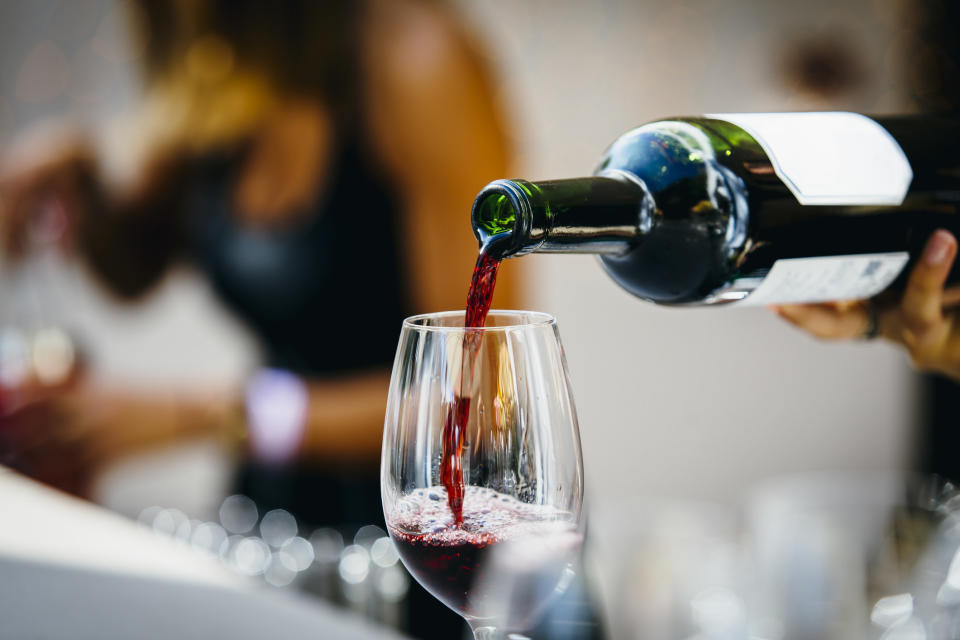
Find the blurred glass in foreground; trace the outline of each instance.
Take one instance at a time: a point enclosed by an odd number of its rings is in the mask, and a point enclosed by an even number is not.
[[[590,558],[596,563],[612,637],[717,640],[796,640],[907,639],[940,640],[960,637],[960,495],[952,483],[933,477],[899,477],[888,474],[836,474],[795,475],[769,482],[752,492],[741,511],[716,505],[689,504],[653,505],[627,501],[599,510],[594,521]]]

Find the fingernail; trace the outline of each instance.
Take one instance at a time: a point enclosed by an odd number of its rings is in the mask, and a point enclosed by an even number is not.
[[[937,265],[943,263],[947,258],[953,247],[954,241],[950,233],[943,230],[938,230],[933,235],[928,242],[922,259],[928,264],[933,265]]]

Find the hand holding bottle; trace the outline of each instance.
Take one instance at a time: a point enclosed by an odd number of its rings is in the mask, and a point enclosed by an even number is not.
[[[906,289],[898,304],[888,307],[878,307],[867,301],[775,306],[775,311],[791,323],[821,339],[849,339],[877,335],[903,346],[918,369],[939,372],[960,381],[960,316],[954,308],[960,303],[960,287],[945,288],[946,282],[957,253],[957,239],[948,231],[938,230],[929,239],[921,257],[910,274]]]

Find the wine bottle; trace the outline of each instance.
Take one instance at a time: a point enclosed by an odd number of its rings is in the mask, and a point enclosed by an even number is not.
[[[535,252],[598,254],[603,267],[618,284],[640,298],[664,304],[764,304],[865,298],[902,287],[913,261],[917,259],[929,235],[938,227],[960,233],[960,121],[946,117],[915,116],[870,118],[852,112],[732,114],[675,118],[646,124],[621,136],[607,149],[593,177],[546,181],[498,180],[487,185],[476,198],[471,215],[474,232],[486,252],[499,259]],[[960,281],[960,269],[953,270],[951,282]]]

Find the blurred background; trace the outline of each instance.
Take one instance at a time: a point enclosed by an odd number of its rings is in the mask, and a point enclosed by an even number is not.
[[[502,278],[516,277],[518,304],[557,316],[577,400],[590,501],[599,511],[629,499],[731,506],[770,478],[798,472],[951,471],[928,447],[932,425],[946,421],[955,386],[916,375],[902,353],[881,343],[820,344],[763,309],[667,309],[640,302],[619,289],[589,256],[532,256]],[[514,176],[535,179],[588,175],[606,145],[630,127],[666,116],[738,111],[845,110],[880,114],[949,109],[956,106],[952,45],[943,16],[953,10],[937,0],[813,0],[802,3],[755,0],[668,0],[524,1],[488,0],[484,2],[450,2],[489,67],[492,87],[504,115]],[[55,254],[0,270],[0,321],[8,326],[51,325],[65,329],[82,355],[85,375],[103,387],[121,383],[146,393],[159,388],[242,387],[265,361],[261,343],[218,299],[207,278],[188,265],[175,268],[137,305],[117,303],[75,258]],[[110,0],[10,0],[0,4],[0,151],[18,148],[25,132],[64,118],[83,123],[109,146],[108,123],[135,108],[139,94],[138,65],[146,45],[130,38],[124,4]],[[233,492],[236,456],[206,439],[120,458],[98,477],[90,495],[97,503],[136,519],[149,507],[175,508],[194,521],[218,521],[224,498]],[[467,234],[469,202],[457,214]],[[456,274],[465,293],[470,271]]]

